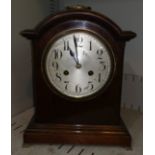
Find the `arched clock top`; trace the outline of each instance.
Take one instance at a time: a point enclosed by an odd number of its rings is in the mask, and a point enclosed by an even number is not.
[[[99,26],[103,28],[112,35],[115,39],[124,41],[128,41],[133,38],[136,37],[136,33],[129,31],[123,31],[117,24],[107,17],[99,13],[93,11],[89,9],[68,9],[65,11],[63,11],[54,15],[50,15],[41,22],[32,30],[25,30],[21,32],[21,35],[31,40],[39,38],[41,35],[47,32],[61,24],[66,22],[80,21],[86,21],[98,24]]]

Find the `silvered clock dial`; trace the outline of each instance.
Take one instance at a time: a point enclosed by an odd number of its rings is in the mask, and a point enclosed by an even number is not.
[[[61,35],[57,36],[54,40],[50,41],[45,49],[44,65],[46,76],[48,80],[49,85],[55,88],[60,94],[73,98],[77,98],[77,99],[91,96],[95,94],[105,87],[109,80],[112,68],[113,59],[112,58],[112,52],[105,39],[102,39],[93,33],[88,31],[83,31],[78,30],[74,31],[70,31],[66,32]]]

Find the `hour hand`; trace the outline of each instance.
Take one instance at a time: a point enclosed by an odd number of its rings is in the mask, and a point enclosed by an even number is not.
[[[81,68],[81,65],[77,59],[76,60],[75,54],[71,49],[69,46],[69,51],[71,56],[73,57],[75,62],[76,62],[76,68]]]
[[[74,55],[74,53],[69,46],[70,57],[71,55],[74,59],[76,63],[75,53]]]
[[[73,57],[75,57],[73,51],[69,48],[70,55]]]

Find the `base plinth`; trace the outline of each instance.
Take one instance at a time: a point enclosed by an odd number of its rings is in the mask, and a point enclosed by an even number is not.
[[[98,144],[116,146],[131,147],[131,137],[122,120],[120,125],[82,125],[76,124],[78,125],[64,124],[50,124],[36,123],[35,121],[31,121],[31,122],[26,130],[25,129],[24,136],[24,143],[38,143],[61,144],[94,144],[94,145]]]

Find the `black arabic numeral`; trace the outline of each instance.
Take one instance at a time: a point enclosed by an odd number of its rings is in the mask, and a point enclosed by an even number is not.
[[[61,59],[62,57],[62,51],[58,49],[56,49],[53,51],[54,55],[54,59]]]
[[[69,81],[65,81],[63,82],[67,85],[65,85],[65,90],[69,89],[68,88]]]
[[[102,65],[104,71],[106,69],[106,65],[104,61],[100,61],[101,66]]]
[[[98,49],[97,52],[96,52],[98,57],[97,58],[97,59],[102,60],[103,59],[102,54],[103,56],[103,50],[102,49]]]
[[[98,49],[97,51],[97,55],[100,56],[104,55],[103,54],[103,49]]]
[[[83,37],[76,37],[77,47],[83,47]]]
[[[61,75],[60,73],[56,73],[56,80],[57,78],[60,82],[62,80]]]
[[[90,45],[89,48],[90,52],[92,49],[92,42],[90,40],[89,45]]]
[[[64,41],[64,51],[68,51],[70,49],[69,45],[69,41]]]
[[[57,62],[55,61],[52,62],[52,67],[56,70],[58,70],[59,66]]]
[[[82,90],[82,88],[78,85],[76,85],[75,88],[76,93],[80,93]]]
[[[98,82],[101,82],[101,73],[99,73],[98,76]]]
[[[84,88],[86,89],[93,90],[94,86],[92,81],[88,81],[88,85]]]

